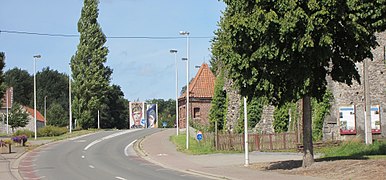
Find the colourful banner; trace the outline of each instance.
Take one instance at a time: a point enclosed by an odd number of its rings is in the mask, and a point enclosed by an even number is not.
[[[144,112],[144,103],[142,102],[131,102],[129,103],[130,119],[130,128],[141,128],[145,127]]]
[[[158,126],[158,120],[157,109],[157,105],[155,104],[149,104],[147,110],[146,114],[147,120],[147,128],[157,128]]]

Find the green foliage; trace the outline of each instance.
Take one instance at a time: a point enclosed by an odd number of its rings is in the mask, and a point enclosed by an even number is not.
[[[49,125],[63,127],[68,125],[69,124],[68,113],[62,106],[62,105],[56,102],[53,102],[49,107],[47,110],[47,118],[46,116],[47,124]]]
[[[262,115],[262,111],[264,106],[267,105],[268,100],[264,97],[254,97],[250,100],[247,100],[247,107],[248,129],[252,129],[260,122]],[[244,104],[243,97],[240,103],[240,117],[238,121],[238,125],[236,128],[236,132],[240,133],[243,132],[244,132]]]
[[[176,111],[175,106],[176,104],[175,100],[171,99],[165,101],[164,99],[153,99],[151,100],[146,100],[146,103],[149,104],[157,104],[158,110],[158,127],[162,127],[162,122],[167,122],[167,127],[170,128],[174,127],[176,119]]]
[[[211,102],[211,106],[209,114],[209,118],[210,126],[211,131],[214,131],[215,127],[214,128],[216,120],[217,122],[217,129],[219,130],[223,130],[225,126],[226,120],[227,105],[226,102],[227,96],[226,98],[226,93],[223,89],[224,85],[224,72],[221,70],[218,76],[217,76],[214,88],[214,94],[213,98]]]
[[[3,70],[5,65],[5,54],[4,52],[0,52],[0,97],[3,97],[4,95],[5,86],[3,85],[4,81],[4,74]]]
[[[59,136],[64,134],[67,133],[67,128],[65,127],[49,126],[44,126],[46,127],[39,128],[37,133],[39,137],[44,137]]]
[[[63,73],[59,73],[57,70],[53,70],[46,66],[41,72],[37,72],[36,76],[36,80],[38,84],[37,87],[37,108],[40,112],[44,112],[44,99],[46,99],[46,103],[47,109],[53,104],[59,104],[64,111],[68,112],[69,105],[68,102],[69,83],[67,75]],[[61,114],[64,116],[67,114]]]
[[[17,68],[14,68],[9,70],[4,74],[5,84],[9,87],[13,87],[14,99],[13,99],[15,103],[18,103],[22,105],[32,105],[33,103],[33,77],[29,75],[29,74],[26,70],[22,70]]]
[[[195,139],[190,137],[189,142],[189,148],[187,151],[186,146],[186,135],[182,134],[178,136],[174,135],[170,137],[170,141],[171,141],[177,146],[177,150],[183,152],[190,154],[198,155],[201,154],[209,154],[214,152],[213,145],[209,143],[200,143]]]
[[[281,133],[286,132],[288,131],[290,114],[295,103],[286,103],[285,105],[279,106],[275,108],[274,115],[273,128],[274,126],[275,133]]]
[[[331,107],[331,103],[333,96],[331,92],[327,90],[323,97],[321,102],[319,102],[315,99],[312,99],[312,128],[313,126],[312,132],[313,136],[313,140],[321,140],[323,137],[323,125],[325,118],[329,113]]]
[[[27,112],[23,110],[21,105],[17,103],[14,103],[12,107],[9,114],[9,124],[13,130],[14,129],[20,127],[25,127],[28,123],[28,114]]]
[[[32,131],[27,129],[23,129],[21,130],[17,130],[14,134],[13,132],[13,136],[16,136],[25,135],[29,138],[34,137],[34,134],[36,134]]]
[[[107,60],[108,49],[104,45],[106,41],[106,38],[101,29],[97,21],[98,15],[98,0],[84,0],[84,5],[82,9],[81,16],[78,22],[78,31],[80,34],[80,41],[76,53],[71,59],[71,65],[73,81],[72,90],[74,96],[73,101],[73,110],[74,116],[78,121],[79,125],[84,129],[86,129],[97,126],[97,111],[102,109],[102,107],[109,106],[103,104],[106,100],[104,96],[109,90],[110,77],[112,72],[110,68],[104,65]]]
[[[384,11],[386,4],[383,0],[367,1],[349,0],[345,1],[313,0],[301,0],[277,1],[263,0],[259,1],[223,0],[228,5],[219,24],[220,28],[216,33],[216,37],[212,46],[212,53],[216,59],[223,61],[232,78],[240,89],[242,96],[266,96],[272,104],[284,104],[290,101],[295,101],[307,95],[321,99],[326,89],[326,75],[331,75],[333,80],[351,85],[353,79],[359,81],[359,76],[355,63],[360,62],[367,58],[372,58],[371,50],[377,46],[375,33],[385,31],[386,23],[384,16]]]
[[[113,85],[109,86],[109,90],[106,94],[106,101],[102,107],[101,114],[101,128],[114,128],[123,129],[128,128],[129,111],[128,106],[128,102],[125,98],[124,100],[124,95],[119,85]]]

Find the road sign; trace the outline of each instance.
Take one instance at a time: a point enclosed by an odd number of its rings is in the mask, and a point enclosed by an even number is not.
[[[198,130],[197,135],[196,137],[198,141],[201,141],[203,137],[203,136],[201,131],[199,131]]]
[[[167,126],[167,122],[163,121],[162,124],[164,128]]]

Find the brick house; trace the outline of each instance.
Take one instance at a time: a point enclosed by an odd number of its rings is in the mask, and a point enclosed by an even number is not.
[[[215,79],[216,79],[214,75],[207,64],[203,63],[197,73],[194,79],[190,82],[189,87],[189,115],[192,123],[198,123],[204,125],[210,123],[208,118],[211,105],[212,98],[214,94],[214,89]],[[178,98],[179,114],[178,120],[180,128],[186,128],[186,92]]]

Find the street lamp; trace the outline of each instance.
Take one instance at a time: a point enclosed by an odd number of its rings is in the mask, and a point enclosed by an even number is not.
[[[69,71],[70,69],[69,76],[69,132],[72,133],[72,101],[71,97],[72,99],[71,94],[71,62],[69,65]]]
[[[179,133],[179,123],[178,119],[179,115],[178,110],[178,73],[177,56],[177,51],[176,49],[172,49],[171,48],[170,53],[173,53],[175,57],[175,67],[176,69],[175,73],[175,77],[176,81],[175,80],[176,100],[176,108],[175,106],[176,110],[176,133],[178,137]]]
[[[35,136],[34,134],[35,141],[37,138],[37,127],[36,112],[36,59],[37,61],[40,57],[41,59],[41,55],[35,55],[34,57],[33,55],[34,61],[34,130]]]
[[[180,31],[179,34],[183,36],[186,36],[187,42],[187,48],[186,65],[186,70],[187,68],[186,75],[187,84],[186,89],[186,149],[189,149],[189,35],[190,33],[186,31]]]
[[[45,96],[44,99],[44,121],[46,127],[46,102],[47,96]]]

